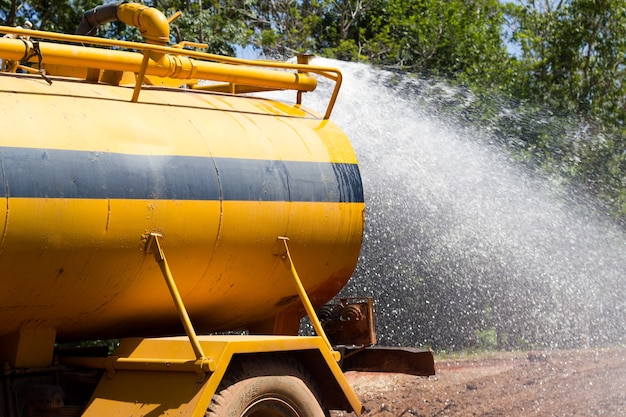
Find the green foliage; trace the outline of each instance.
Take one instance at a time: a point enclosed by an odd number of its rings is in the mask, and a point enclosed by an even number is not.
[[[171,23],[172,41],[176,43],[187,41],[201,43],[208,45],[207,50],[212,53],[227,55],[234,55],[236,46],[244,43],[249,34],[242,12],[234,2],[215,2],[189,1],[185,2],[173,1],[167,4],[160,2],[158,7],[167,15],[173,15],[178,11],[182,11],[182,16]]]
[[[367,60],[375,64],[447,77],[465,82],[480,79],[489,83],[496,83],[500,78],[500,71],[495,71],[498,67],[509,59],[501,35],[501,28],[504,21],[503,9],[496,0],[479,0],[469,1],[453,0],[444,2],[437,0],[389,0],[385,1],[372,2],[368,10],[364,11],[360,20],[354,21],[359,30],[348,31],[348,36],[362,48],[361,53]]]
[[[476,331],[475,335],[476,339],[476,347],[481,350],[493,350],[499,347],[498,344],[498,334],[496,329],[492,328],[480,331]]]
[[[230,55],[234,55],[237,46],[246,44],[251,33],[244,17],[245,10],[238,1],[212,1],[204,2],[197,0],[175,1],[165,0],[159,1],[144,1],[146,5],[156,7],[168,17],[181,10],[183,16],[171,23],[171,43],[177,43],[183,40],[208,44],[208,52]],[[11,26],[23,24],[25,20],[32,21],[34,29],[70,33],[74,33],[85,11],[105,2],[94,0],[80,0],[69,2],[62,0],[33,0],[21,2],[14,0],[0,0],[0,20],[2,24]],[[117,21],[103,26],[99,31],[101,36],[137,41],[142,40],[137,28],[125,26]]]
[[[83,11],[93,7],[101,3],[93,0],[78,0],[74,2],[69,2],[62,0],[23,1],[12,0],[0,0],[0,20],[3,25],[13,26],[18,25],[23,25],[26,20],[31,21],[36,29],[55,31],[65,33],[73,33],[82,18]]]
[[[519,77],[512,78],[503,86],[511,96],[534,105],[549,114],[558,115],[557,129],[575,118],[578,134],[575,138],[568,137],[570,130],[555,131],[550,125],[536,126],[535,135],[523,137],[528,145],[542,155],[548,169],[557,167],[597,196],[609,207],[615,217],[623,222],[626,218],[624,192],[626,185],[626,168],[624,164],[626,101],[626,84],[624,79],[626,64],[626,3],[612,0],[571,0],[557,3],[527,1],[517,5],[509,4],[506,9],[514,26],[512,41],[519,47],[518,71]]]
[[[335,47],[325,49],[325,53],[334,57],[341,60],[348,61],[363,61],[367,59],[365,55],[362,55],[361,50],[353,39],[346,39],[348,40],[343,40]]]

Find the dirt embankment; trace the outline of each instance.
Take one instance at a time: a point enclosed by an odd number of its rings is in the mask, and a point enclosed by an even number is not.
[[[397,417],[428,416],[577,416],[585,417],[596,416],[626,417],[626,348],[610,348],[606,349],[538,352],[524,353],[503,353],[479,359],[436,360],[437,375],[432,377],[418,377],[396,374],[382,374],[349,372],[347,376],[367,410],[365,416]],[[335,417],[341,417],[343,413],[335,413]]]

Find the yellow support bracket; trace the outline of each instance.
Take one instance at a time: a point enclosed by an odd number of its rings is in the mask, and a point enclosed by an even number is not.
[[[334,350],[324,331],[319,319],[297,272],[290,253],[288,244],[289,238],[282,236],[278,236],[278,240],[283,241],[286,253],[285,259],[288,261],[293,278],[298,292],[299,297],[312,324],[317,335],[322,339],[336,362],[338,362],[341,358],[341,353]]]
[[[196,357],[196,362],[202,369],[215,370],[215,360],[206,357],[199,341],[177,287],[171,272],[164,253],[160,245],[159,240],[162,236],[154,232],[150,234],[147,244],[147,252],[152,251],[164,277],[182,323]]]

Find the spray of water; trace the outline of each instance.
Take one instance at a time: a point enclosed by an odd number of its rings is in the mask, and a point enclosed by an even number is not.
[[[626,234],[578,197],[513,161],[499,139],[490,136],[490,125],[479,130],[462,127],[435,111],[449,95],[458,93],[446,85],[371,69],[366,65],[320,60],[315,64],[341,67],[344,75],[344,84],[332,118],[346,131],[357,151],[364,183],[367,208],[366,234],[358,268],[343,295],[374,295],[379,343],[383,345],[430,346],[436,349],[455,349],[473,347],[513,348],[568,347],[625,343],[626,329]],[[309,106],[316,94],[304,100]],[[322,86],[320,97],[329,95]]]

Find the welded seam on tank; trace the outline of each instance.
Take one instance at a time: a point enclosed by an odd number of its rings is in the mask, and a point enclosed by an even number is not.
[[[221,185],[219,168],[218,168],[213,157],[213,152],[207,144],[207,148],[212,164],[211,164],[216,176],[219,189],[219,213],[213,249],[210,253],[206,268],[202,275],[205,276],[210,271],[213,259],[220,243],[220,239],[222,234],[224,214],[224,206],[222,185]],[[202,131],[194,119],[190,119],[190,123],[196,131],[199,136],[202,136]],[[185,114],[179,108],[178,113]],[[231,114],[230,116],[233,120],[234,119]]]
[[[156,156],[120,154],[103,152],[94,157],[95,152],[2,147],[5,182],[11,188],[5,188],[3,196],[27,198],[145,199],[215,201],[275,201],[363,203],[363,191],[358,166],[354,163],[268,160],[167,155]]]
[[[220,178],[220,170],[215,162],[214,158],[211,158],[213,162],[213,168],[216,174],[219,192],[219,219],[216,237],[214,245],[214,249],[211,253],[210,258],[211,256],[210,262],[214,255],[220,241],[223,224],[224,209],[223,194],[222,184]],[[211,264],[211,262],[207,264],[208,269]]]
[[[105,226],[105,231],[108,231],[111,219],[111,200],[109,197],[107,200],[107,214]]]
[[[5,217],[4,226],[2,232],[2,236],[0,240],[0,254],[2,254],[4,247],[4,242],[8,226],[9,220],[9,206],[10,202],[9,195],[9,187],[7,179],[4,171],[3,156],[0,151],[0,174],[3,181],[2,187],[5,193],[6,207],[4,215]]]

